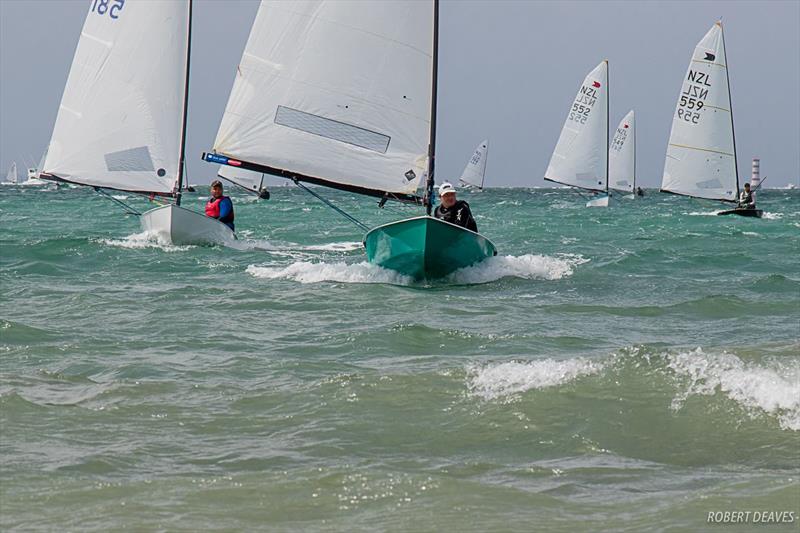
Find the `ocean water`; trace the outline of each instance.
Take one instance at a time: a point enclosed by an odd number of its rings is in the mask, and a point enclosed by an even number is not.
[[[645,199],[616,201],[610,209],[586,209],[575,192],[552,189],[501,189],[463,195],[472,205],[481,231],[498,245],[500,256],[434,283],[417,283],[365,263],[360,230],[298,189],[276,188],[269,202],[236,195],[238,249],[171,246],[139,233],[138,220],[86,189],[39,190],[3,186],[0,195],[0,530],[124,530],[419,531],[720,531],[707,514],[726,511],[792,513],[763,515],[763,520],[795,519],[768,529],[797,531],[800,520],[800,192],[768,190],[759,194],[763,220],[713,216],[719,205],[651,192]],[[322,193],[371,226],[420,212],[414,208],[377,209],[375,201],[332,191]],[[142,210],[147,203],[130,195],[116,194]],[[189,194],[185,204],[201,207],[202,198]]]

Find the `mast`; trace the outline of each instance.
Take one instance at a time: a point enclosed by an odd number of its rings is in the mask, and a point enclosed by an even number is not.
[[[180,206],[184,179],[185,157],[185,146],[187,123],[188,98],[190,71],[191,45],[192,15],[192,4],[193,0],[188,0],[188,22],[187,43],[186,62],[184,92],[182,115],[182,124],[180,136],[180,145],[176,191],[176,205]]]
[[[606,167],[606,182],[605,191],[607,195],[609,191],[608,185],[609,175],[609,150],[608,150],[610,141],[609,137],[610,119],[609,115],[610,103],[610,77],[608,73],[608,60],[605,60],[607,69],[606,78],[606,89],[607,93],[606,106],[606,125],[605,129],[606,135],[605,151]]]
[[[730,85],[729,70],[728,66],[729,62],[725,45],[724,36],[724,29],[720,20],[716,23],[719,25],[722,39],[722,47],[725,58],[725,69],[728,88],[730,114],[733,145],[733,151],[736,179],[736,185],[737,189],[736,194],[738,200],[740,190],[739,184],[738,163],[735,140],[735,133],[733,117],[733,112]]]
[[[435,150],[436,134],[437,98],[438,72],[438,30],[439,0],[434,0],[433,5],[434,9],[433,26],[433,44],[432,67],[432,92],[431,111],[430,130],[428,152],[428,173],[426,185],[426,212],[429,217],[432,211],[434,184]]]
[[[632,192],[635,196],[637,194],[636,187],[636,129],[635,116],[634,114],[633,129],[633,179]]]

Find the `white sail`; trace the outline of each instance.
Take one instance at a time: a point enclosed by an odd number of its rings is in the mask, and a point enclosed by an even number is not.
[[[247,170],[232,166],[222,165],[218,169],[217,176],[238,185],[255,193],[259,193],[263,186],[264,174]]]
[[[718,21],[707,33],[695,48],[683,82],[672,124],[661,187],[665,191],[706,199],[735,200],[738,193],[738,183],[727,66],[722,28]]]
[[[18,182],[17,169],[16,162],[12,162],[6,177],[6,182],[9,183],[15,184]]]
[[[625,192],[633,193],[635,186],[635,120],[634,111],[630,110],[618,125],[609,148],[609,188]]]
[[[424,1],[385,0],[378,2],[338,0],[310,0],[293,2],[262,0],[235,78],[234,83],[213,149],[217,154],[301,176],[309,176],[330,185],[398,193],[414,193],[427,166],[431,107],[433,32],[433,3]]]
[[[460,182],[468,186],[473,186],[482,189],[484,182],[486,166],[488,155],[488,140],[483,140],[476,148],[472,156],[466,165],[460,178]]]
[[[188,40],[189,0],[113,0],[108,2],[91,1],[63,95],[42,172],[77,184],[141,192],[173,193],[178,173],[182,126]]]
[[[572,104],[545,174],[545,179],[567,185],[592,190],[607,190],[608,128],[608,63],[604,60],[586,76]]]

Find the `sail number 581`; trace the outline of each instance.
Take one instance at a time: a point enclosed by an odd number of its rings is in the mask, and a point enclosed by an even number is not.
[[[107,13],[109,17],[115,20],[119,18],[119,13],[124,6],[126,0],[94,0],[91,10],[90,11],[102,16]]]

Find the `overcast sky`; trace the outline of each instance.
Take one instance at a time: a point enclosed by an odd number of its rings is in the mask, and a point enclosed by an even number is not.
[[[718,18],[722,17],[725,33],[741,177],[749,176],[751,157],[760,156],[762,172],[773,187],[800,180],[800,1],[775,1],[651,2],[489,1],[442,1],[440,16],[440,57],[437,177],[456,179],[479,140],[490,138],[487,178],[489,186],[543,186],[542,177],[575,93],[584,76],[603,59],[610,60],[610,111],[612,128],[630,108],[636,109],[638,182],[648,187],[659,186],[674,107],[693,47]],[[0,0],[0,168],[3,174],[14,159],[22,167],[39,158],[48,143],[71,62],[90,0]],[[256,0],[195,0],[187,153],[191,182],[209,182],[216,168],[199,160],[201,152],[211,147],[258,4]]]

